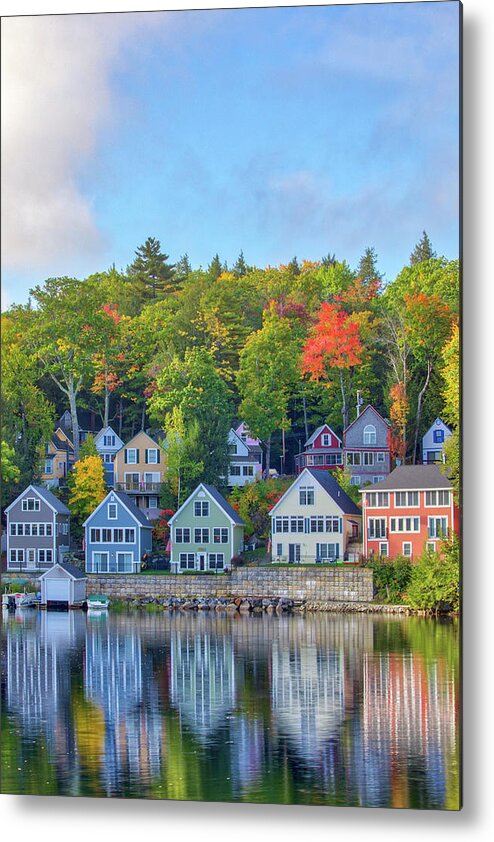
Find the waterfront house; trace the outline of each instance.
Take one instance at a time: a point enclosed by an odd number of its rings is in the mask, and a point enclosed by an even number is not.
[[[424,464],[439,463],[444,463],[443,449],[444,443],[452,434],[451,429],[443,422],[441,418],[436,418],[434,422],[430,427],[422,439],[422,460]]]
[[[57,487],[64,482],[67,475],[73,466],[75,459],[73,442],[62,428],[58,427],[53,434],[45,449],[45,453],[42,465],[41,480],[46,487]]]
[[[124,443],[120,437],[114,431],[110,425],[100,430],[94,437],[96,448],[102,459],[105,473],[105,480],[108,487],[113,487],[114,483],[114,460],[117,452],[124,447]]]
[[[45,570],[62,559],[69,550],[70,542],[70,511],[49,489],[40,486],[30,485],[5,509],[7,538],[7,569],[14,571],[30,571]]]
[[[358,551],[362,517],[360,509],[340,486],[330,472],[310,467],[303,470],[271,510],[271,552],[273,561],[293,563],[326,563],[353,557]]]
[[[68,607],[81,606],[86,598],[86,576],[80,568],[70,563],[56,563],[40,576],[41,590],[41,606],[46,607],[54,603],[65,603]]]
[[[250,447],[247,443],[247,437],[243,438],[232,428],[229,433],[228,438],[228,444],[230,453],[228,471],[228,479],[227,483],[229,487],[243,486],[262,476],[262,464],[260,456],[260,451]]]
[[[213,486],[201,483],[191,494],[169,521],[171,540],[171,571],[182,572],[190,570],[221,572],[230,568],[232,558],[242,552],[244,540],[244,522],[233,508]]]
[[[351,475],[351,483],[358,486],[377,483],[389,476],[391,455],[390,444],[390,423],[386,420],[369,404],[349,426],[344,431],[343,461],[346,472]]]
[[[401,555],[417,559],[425,549],[436,551],[443,539],[458,531],[458,511],[454,502],[452,484],[436,465],[399,466],[374,489],[362,489],[364,521],[364,556],[394,557]]]
[[[242,439],[249,448],[250,452],[258,458],[258,460],[262,468],[262,449],[260,440],[252,436],[245,422],[241,422],[234,429],[235,433]]]
[[[342,465],[343,460],[342,441],[326,423],[317,428],[305,443],[305,450],[295,456],[295,470],[297,475],[306,467],[313,467],[322,470],[333,470],[337,467]]]
[[[85,521],[85,544],[86,573],[139,573],[143,557],[152,551],[152,524],[140,509],[136,506],[131,497],[124,493],[112,490]]]
[[[117,453],[114,460],[114,486],[116,491],[123,492],[131,497],[136,506],[147,516],[155,520],[159,515],[159,498],[166,468],[166,456],[165,451],[156,440],[144,431],[140,431],[126,444]]]

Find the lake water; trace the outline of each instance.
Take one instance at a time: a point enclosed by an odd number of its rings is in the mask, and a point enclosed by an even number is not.
[[[62,613],[25,610],[2,618],[2,792],[12,793],[262,802],[270,803],[458,809],[459,799],[459,635],[457,621],[323,614],[308,616],[226,616],[215,613],[110,614],[92,617],[78,611]]]

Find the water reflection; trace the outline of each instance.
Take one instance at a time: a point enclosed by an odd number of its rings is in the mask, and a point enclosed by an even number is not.
[[[408,618],[404,620],[352,616],[278,617],[233,617],[214,614],[114,615],[92,618],[80,613],[25,612],[22,616],[4,618],[2,674],[3,790],[7,792],[39,792],[108,796],[335,804],[456,809],[459,796],[457,671],[458,645],[456,624]]]

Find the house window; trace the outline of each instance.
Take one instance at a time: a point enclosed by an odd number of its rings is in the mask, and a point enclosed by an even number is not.
[[[403,492],[395,492],[395,507],[419,507],[419,491],[411,491],[407,492],[401,491]]]
[[[371,452],[364,452],[363,455],[363,462],[364,466],[373,466],[374,464],[374,454],[371,450]]]
[[[129,448],[125,450],[126,456],[126,462],[129,464],[137,464],[138,462],[138,458],[137,454],[138,452],[136,448]]]
[[[283,554],[283,544],[279,543],[277,543],[276,546],[276,553],[277,557],[281,557]]]
[[[180,569],[184,570],[188,569],[193,571],[195,568],[195,553],[180,553],[179,557]]]
[[[213,543],[228,543],[229,537],[229,532],[228,528],[213,528]]]
[[[64,535],[68,535],[68,523],[66,522],[65,521],[62,525],[62,532]],[[50,530],[51,530],[51,525],[46,525],[49,526]],[[51,532],[49,533],[46,534],[51,534]]]
[[[368,539],[378,539],[387,537],[386,518],[368,518]]]
[[[376,455],[376,459],[377,463],[385,463],[386,455],[386,453],[384,452],[378,452]]]
[[[151,508],[157,508],[158,506],[158,497],[156,496],[150,496],[148,499],[148,507]]]
[[[199,544],[205,544],[209,543],[209,528],[194,528],[194,543]]]
[[[334,560],[339,557],[339,545],[336,543],[321,543],[316,545],[316,562],[321,561],[325,561]]]
[[[348,452],[346,455],[347,465],[352,466],[359,466],[361,463],[361,456],[360,452]]]
[[[290,532],[300,533],[304,533],[304,520],[303,516],[294,516],[290,518]]]
[[[38,564],[48,564],[52,563],[53,553],[52,549],[39,549],[38,554]]]
[[[31,536],[33,536],[37,537],[38,535],[38,524],[34,523],[32,524],[31,525]],[[24,534],[27,535],[29,534],[29,524],[25,524]]]
[[[117,507],[116,503],[112,503],[108,504],[108,519],[117,519]]]
[[[403,556],[407,557],[411,557],[412,555],[412,543],[410,542],[403,542],[402,546],[402,550]]]
[[[426,491],[426,506],[449,506],[450,502],[450,492],[446,490],[444,491]]]
[[[364,427],[363,436],[363,441],[364,445],[376,445],[376,429],[374,425],[369,424]]]
[[[124,534],[124,530],[120,528],[113,530],[113,542],[116,543],[123,543]]]
[[[288,516],[278,516],[274,518],[273,527],[273,531],[277,533],[288,533],[290,530],[290,520]]]
[[[229,450],[230,454],[235,455],[237,455],[237,446],[234,442],[233,444],[229,444]]]
[[[101,542],[101,532],[100,528],[91,528],[90,531],[90,539],[91,543],[97,543]]]
[[[360,486],[361,482],[361,477],[358,475],[353,475],[350,480],[350,484],[353,485]]]
[[[426,545],[426,550],[429,552],[435,553],[436,551],[436,543],[434,542],[427,542]]]
[[[109,552],[94,552],[92,555],[92,571],[87,572],[104,573],[108,573]]]
[[[241,474],[241,467],[238,465],[231,465],[230,468],[230,475],[233,476],[240,476]]]
[[[323,434],[321,439],[322,441],[322,446],[325,447],[329,447],[331,443],[331,438],[329,434]]]
[[[388,557],[389,552],[388,543],[386,542],[381,542],[379,545],[379,552],[380,556],[384,558]]]
[[[314,516],[310,517],[310,533],[317,532],[324,532],[324,516],[320,516]]]
[[[224,565],[224,553],[209,553],[209,568],[214,570],[223,569]]]
[[[147,463],[150,464],[158,464],[159,460],[158,453],[158,449],[156,448],[151,448],[146,450],[147,456]]]
[[[134,491],[139,490],[140,476],[140,472],[132,473],[125,472],[124,478],[125,484],[125,490],[127,491],[131,490]]]
[[[10,549],[10,563],[23,563],[24,559],[24,549]]]
[[[175,528],[175,539],[176,543],[190,543],[191,537],[191,532],[190,528]]]
[[[209,501],[194,501],[194,515],[197,517],[209,517]]]
[[[115,445],[115,435],[104,435],[103,438],[103,446],[108,447],[114,447]]]
[[[313,505],[315,501],[314,492],[314,488],[312,487],[301,486],[299,489],[299,501],[300,505]]]
[[[325,463],[331,465],[341,465],[342,463],[342,454],[340,453],[334,453],[332,454],[327,454],[325,457]]]
[[[11,536],[22,535],[22,524],[12,523],[10,523],[10,534]],[[20,529],[21,531],[18,530]]]
[[[448,519],[445,517],[436,518],[432,517],[428,517],[428,538],[443,538],[447,537],[448,531]]]
[[[102,542],[111,543],[112,539],[112,529],[107,528],[103,528],[102,531]]]
[[[401,517],[399,518],[390,518],[390,532],[420,532],[420,517]]]
[[[53,460],[51,459],[46,459],[45,462],[44,473],[47,474],[52,474],[53,472]]]
[[[113,457],[112,454],[108,453],[105,453],[104,456],[104,462],[106,463],[110,463],[113,461]]]
[[[22,511],[40,511],[40,500],[36,498],[24,498],[22,501]]]
[[[253,465],[249,465],[245,466],[245,464],[242,469],[243,473],[243,476],[248,476],[253,477],[254,473]]]
[[[325,532],[342,532],[342,519],[337,516],[326,516],[325,521]]]
[[[441,428],[441,430],[434,430],[433,433],[433,442],[436,443],[443,443],[444,441],[444,432]]]
[[[289,563],[295,563],[300,562],[301,556],[301,544],[289,544],[288,547],[289,552],[288,553],[288,559]]]
[[[383,477],[381,476],[376,476],[376,475],[372,477],[372,483],[375,484],[376,484],[382,481]]]
[[[135,543],[135,529],[133,528],[126,528],[125,531],[125,543],[132,544],[130,543]]]

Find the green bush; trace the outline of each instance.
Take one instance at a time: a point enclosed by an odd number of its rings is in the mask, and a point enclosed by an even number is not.
[[[409,584],[411,580],[413,571],[413,567],[409,559],[403,556],[399,556],[392,560],[372,560],[365,565],[374,571],[374,585],[376,590],[375,599],[381,602],[395,604],[400,604],[405,601],[404,596],[407,592]]]
[[[457,611],[459,607],[460,593],[459,541],[454,537],[442,545],[441,552],[437,553],[425,552],[418,564],[414,566],[410,583],[408,589],[408,603],[415,608],[432,612],[449,611]]]

